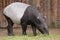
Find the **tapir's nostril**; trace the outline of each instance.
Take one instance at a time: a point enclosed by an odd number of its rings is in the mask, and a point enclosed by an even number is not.
[[[44,28],[45,34],[49,35],[48,29]]]

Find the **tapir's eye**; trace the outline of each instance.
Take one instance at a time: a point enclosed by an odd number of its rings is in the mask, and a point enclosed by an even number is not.
[[[46,16],[43,16],[43,18],[46,22]]]
[[[41,22],[38,18],[37,20],[37,23],[40,24],[41,24]]]

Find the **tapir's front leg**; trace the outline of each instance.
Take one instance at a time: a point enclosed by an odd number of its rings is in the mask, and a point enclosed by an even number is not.
[[[13,24],[14,24],[11,20],[11,19],[6,16],[5,17],[7,20],[8,24],[7,28],[8,34],[9,36],[13,36],[14,35],[13,32]]]
[[[32,25],[32,28],[34,36],[36,36],[37,35],[36,30],[36,26],[34,25]]]
[[[22,25],[22,34],[25,35],[26,35],[27,24],[25,23],[20,24]]]

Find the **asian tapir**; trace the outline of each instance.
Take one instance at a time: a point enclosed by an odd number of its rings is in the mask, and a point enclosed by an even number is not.
[[[37,8],[34,7],[30,5],[23,3],[19,2],[15,2],[13,3],[12,3],[5,7],[3,11],[3,14],[7,20],[8,24],[7,29],[9,37],[10,36],[14,35],[13,31],[13,27],[12,27],[14,23],[17,24],[21,24],[22,28],[22,31],[23,35],[27,35],[26,34],[27,25],[31,25],[32,26],[32,30],[35,37],[37,35],[36,31],[36,27],[42,34],[49,34],[48,29],[48,27],[43,17],[42,17],[37,9]]]

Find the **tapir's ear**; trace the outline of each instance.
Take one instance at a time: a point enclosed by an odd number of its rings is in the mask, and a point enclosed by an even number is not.
[[[46,16],[44,16],[43,17],[46,21]]]

